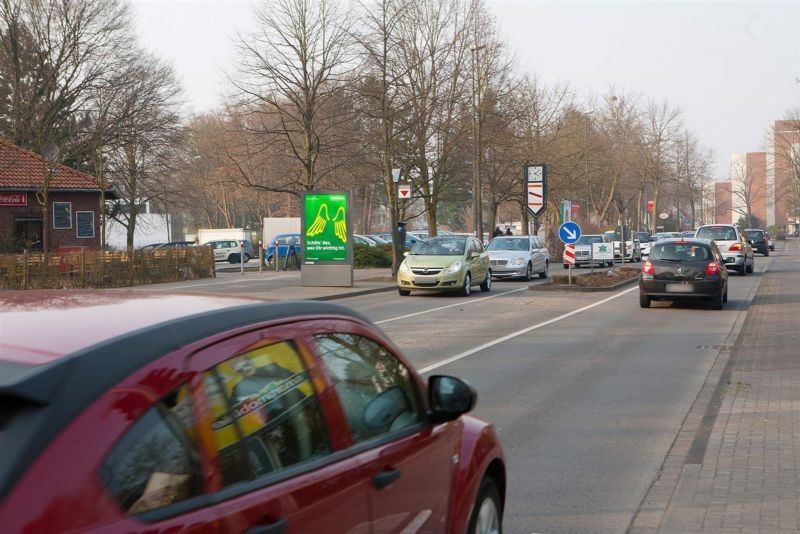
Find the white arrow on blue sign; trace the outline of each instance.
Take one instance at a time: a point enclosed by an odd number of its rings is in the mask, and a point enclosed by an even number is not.
[[[576,223],[572,221],[569,221],[562,224],[559,229],[559,236],[562,242],[566,244],[572,244],[578,241],[581,236],[581,230],[580,226]]]

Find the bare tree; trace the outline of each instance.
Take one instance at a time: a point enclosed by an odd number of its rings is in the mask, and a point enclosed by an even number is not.
[[[296,191],[315,189],[326,174],[348,161],[352,154],[345,150],[346,136],[342,136],[341,125],[350,111],[341,97],[348,84],[347,69],[353,65],[349,55],[350,36],[346,18],[337,12],[335,0],[276,0],[263,3],[256,13],[258,29],[254,35],[239,38],[240,67],[238,76],[229,78],[236,88],[244,110],[259,120],[248,122],[257,137],[250,141],[246,154],[253,154],[280,145],[275,154],[290,160],[290,168],[296,165],[299,172],[292,173],[293,179],[287,188]],[[245,166],[241,166],[242,178],[251,186],[274,191],[286,190],[286,186],[276,187],[249,174]],[[324,155],[335,156],[328,160],[326,168],[321,169],[320,164]]]

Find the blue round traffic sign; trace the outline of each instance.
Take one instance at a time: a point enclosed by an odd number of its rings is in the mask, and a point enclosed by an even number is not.
[[[568,244],[572,244],[578,241],[581,236],[581,230],[580,226],[576,222],[569,221],[562,224],[559,229],[559,237],[563,243]]]

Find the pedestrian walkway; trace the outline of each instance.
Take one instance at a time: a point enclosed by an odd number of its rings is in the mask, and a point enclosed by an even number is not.
[[[733,347],[721,347],[720,355],[672,448],[656,481],[650,489],[631,525],[630,532],[674,532],[767,533],[800,531],[800,244],[796,239],[784,242],[763,277]]]

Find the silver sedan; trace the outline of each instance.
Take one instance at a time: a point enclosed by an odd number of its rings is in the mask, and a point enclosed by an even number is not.
[[[543,242],[538,236],[498,236],[491,241],[486,248],[489,255],[493,277],[500,278],[520,277],[530,281],[535,273],[542,278],[547,278],[549,269],[549,255]]]

